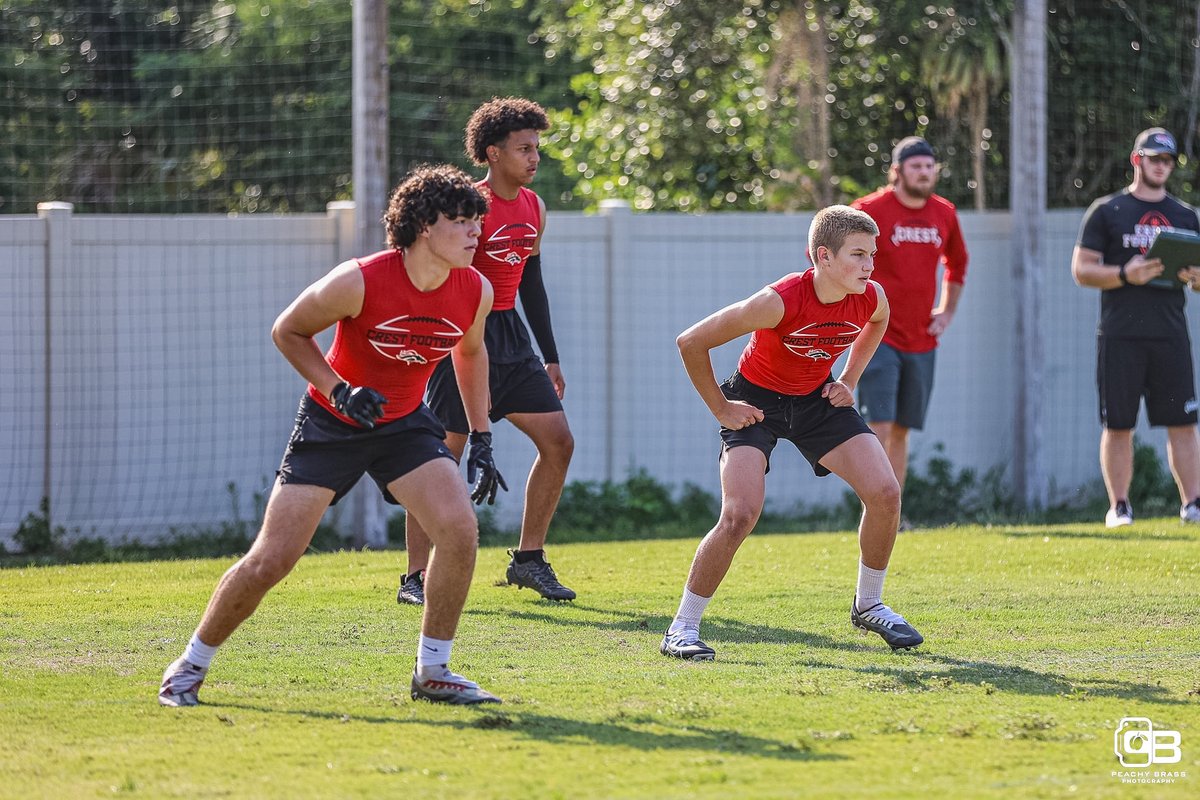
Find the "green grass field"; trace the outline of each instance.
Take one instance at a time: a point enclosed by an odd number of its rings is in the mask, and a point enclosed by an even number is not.
[[[1097,525],[940,528],[901,535],[884,597],[920,628],[928,641],[917,653],[891,654],[878,637],[858,633],[848,622],[857,550],[852,533],[751,536],[709,610],[702,635],[719,651],[714,664],[685,663],[660,657],[657,644],[674,611],[697,538],[552,546],[554,566],[581,599],[561,607],[499,583],[507,557],[500,548],[483,549],[452,665],[506,699],[503,706],[453,708],[413,703],[407,695],[420,611],[393,600],[403,552],[309,555],[217,656],[197,709],[163,709],[154,700],[163,667],[179,654],[228,559],[0,570],[0,797],[132,797],[857,798],[1198,797],[1200,787],[1200,531],[1164,518],[1109,533]],[[1114,728],[1129,715],[1181,733],[1182,762],[1154,768],[1188,773],[1171,784],[1123,785],[1113,747]]]

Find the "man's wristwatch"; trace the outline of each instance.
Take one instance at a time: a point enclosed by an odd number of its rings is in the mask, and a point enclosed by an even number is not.
[[[1126,264],[1121,264],[1118,269],[1118,275],[1120,283],[1123,287],[1129,285],[1129,281],[1126,274]]]

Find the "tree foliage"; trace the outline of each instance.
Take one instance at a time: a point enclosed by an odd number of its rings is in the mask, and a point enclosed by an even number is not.
[[[460,131],[473,107],[492,96],[525,95],[548,107],[554,122],[538,187],[552,208],[591,206],[608,197],[627,198],[636,208],[696,211],[811,208],[858,195],[884,182],[891,145],[906,134],[927,135],[944,165],[939,191],[960,205],[1002,209],[1008,202],[1009,47],[1011,0],[446,0],[390,0],[390,171],[392,180],[419,161],[450,161],[467,167]],[[144,0],[0,1],[0,213],[31,213],[39,200],[74,201],[79,211],[314,211],[351,195],[351,0],[180,0],[171,6]],[[1128,150],[1137,131],[1155,124],[1174,130],[1193,163],[1200,115],[1200,0],[1049,0],[1048,196],[1051,206],[1081,206],[1128,181]],[[1172,185],[1185,198],[1194,192],[1195,164],[1184,163]]]
[[[1150,126],[1162,126],[1174,131],[1190,163],[1183,163],[1172,180],[1172,192],[1186,196],[1194,195],[1197,148],[1196,110],[1200,99],[1200,73],[1197,62],[1200,42],[1200,2],[1136,0],[1052,0],[1050,11],[1050,100],[1047,105],[1049,136],[1047,158],[1053,169],[1049,198],[1052,205],[1085,206],[1094,198],[1126,184],[1132,175],[1128,159],[1137,132]]]
[[[205,2],[184,0],[170,6],[144,0],[100,0],[50,5],[41,0],[3,0],[0,12],[0,126],[11,147],[0,150],[0,213],[31,213],[39,200],[73,201],[79,211],[193,212],[320,211],[329,201],[351,197],[351,3],[343,0]],[[538,6],[529,0],[448,0],[433,4],[417,0],[393,0],[390,10],[390,171],[394,178],[421,161],[447,161],[469,166],[462,149],[462,129],[472,107],[494,95],[522,94],[552,105],[564,102],[568,77],[547,66],[537,38]],[[541,182],[554,199],[570,191],[566,177],[550,164]]]
[[[892,142],[912,133],[942,132],[948,174],[958,171],[957,142],[969,140],[949,125],[941,132],[932,113],[940,101],[955,115],[963,99],[980,87],[993,96],[1003,82],[1003,61],[995,47],[980,46],[990,57],[985,66],[972,69],[965,87],[957,59],[974,59],[959,43],[972,41],[974,21],[960,21],[956,10],[903,0],[885,5],[864,1],[701,0],[693,1],[577,0],[546,24],[547,43],[565,48],[580,68],[571,86],[581,99],[556,115],[555,152],[579,174],[577,188],[586,198],[625,197],[637,208],[723,209],[810,208],[863,193],[881,181]],[[926,60],[942,67],[935,80],[923,79]],[[992,135],[978,126],[970,130],[979,138]]]
[[[46,5],[35,0],[8,0],[0,14],[0,70],[9,93],[4,99],[6,132],[17,145],[0,184],[0,210],[29,212],[38,200],[55,199],[75,202],[81,211],[211,211],[310,210],[346,193],[349,170],[349,37],[347,9],[332,3],[300,2],[280,8],[265,3],[203,3],[192,0],[169,6],[144,0]]]
[[[1008,81],[1008,64],[1005,51],[1011,48],[1008,23],[994,0],[966,0],[956,9],[948,9],[932,28],[933,32],[923,49],[920,66],[922,79],[945,118],[952,121],[965,111],[965,125],[971,168],[968,186],[972,191],[975,209],[981,210],[987,207],[987,167],[992,135],[990,122],[993,102]]]
[[[559,110],[552,150],[579,174],[575,189],[588,200],[624,196],[638,208],[672,207],[684,210],[746,207],[763,204],[767,185],[777,178],[778,149],[770,134],[772,120],[782,113],[761,80],[769,64],[764,44],[778,14],[777,4],[766,2],[731,3],[726,0],[644,3],[637,0],[578,1],[545,28],[544,36],[551,47],[563,47],[581,69],[570,85],[579,98],[577,105]]]
[[[475,172],[479,171],[464,154],[463,131],[470,114],[480,104],[496,96],[524,96],[552,109],[570,102],[569,75],[560,65],[547,64],[539,32],[544,4],[528,0],[442,0],[436,4],[420,0],[393,0],[390,10],[391,43],[390,98],[391,172],[395,180],[418,162],[451,162]],[[550,159],[539,171],[536,188],[552,207],[572,206],[572,180]]]

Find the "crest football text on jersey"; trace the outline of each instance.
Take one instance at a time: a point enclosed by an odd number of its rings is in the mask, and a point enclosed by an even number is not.
[[[794,354],[817,361],[834,359],[853,343],[862,330],[861,326],[848,321],[830,321],[808,324],[797,330],[785,335],[782,340],[785,347]]]
[[[371,327],[366,334],[368,340],[377,352],[386,357],[412,364],[424,364],[439,361],[447,355],[463,336],[463,330],[447,319],[441,318],[403,315]]]
[[[357,317],[346,317],[337,323],[332,344],[326,355],[327,362],[344,381],[356,386],[371,386],[388,400],[378,424],[384,424],[412,412],[419,406],[435,364],[446,358],[472,325],[478,311],[482,292],[482,278],[473,268],[451,269],[442,285],[425,291],[417,288],[408,275],[401,250],[388,250],[355,260],[360,268],[364,284],[362,308]],[[309,395],[319,404],[340,417],[330,401],[310,384]]]
[[[831,378],[832,363],[854,343],[878,308],[879,301],[875,285],[869,282],[863,294],[850,294],[835,303],[821,303],[813,286],[814,269],[802,273],[792,273],[768,285],[780,296],[784,306],[783,317],[774,328],[754,331],[739,360],[738,368],[744,378],[757,386],[784,395],[801,396],[818,389]]]
[[[488,199],[489,209],[483,218],[479,242],[471,265],[491,282],[494,292],[493,311],[505,311],[515,307],[517,294],[527,261],[536,247],[541,224],[541,206],[537,195],[526,187],[520,187],[515,198],[506,199],[496,195],[485,180],[475,184]]]
[[[522,265],[533,248],[537,238],[537,228],[528,223],[507,224],[491,234],[484,243],[482,249],[487,258],[493,261],[515,266]]]

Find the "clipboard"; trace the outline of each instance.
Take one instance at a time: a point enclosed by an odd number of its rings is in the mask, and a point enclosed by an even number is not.
[[[1186,230],[1169,230],[1158,233],[1146,254],[1146,258],[1151,259],[1157,258],[1162,260],[1165,274],[1150,281],[1145,285],[1166,289],[1182,289],[1186,284],[1175,277],[1178,270],[1188,266],[1200,266],[1200,233]]]

